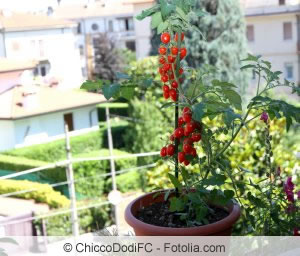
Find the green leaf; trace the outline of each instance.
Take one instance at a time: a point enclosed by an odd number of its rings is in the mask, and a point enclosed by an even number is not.
[[[161,108],[162,109],[167,108],[173,106],[177,105],[176,104],[175,102],[168,102],[164,104],[163,104]]]
[[[192,116],[194,120],[199,121],[201,121],[204,116],[205,112],[204,112],[206,107],[204,103],[199,103],[197,104],[192,106],[193,116]]]
[[[135,89],[136,88],[131,87],[127,87],[123,86],[122,88],[121,86],[120,92],[120,96],[128,100],[132,99],[134,95]]]
[[[260,198],[253,196],[251,192],[248,192],[247,195],[248,200],[257,207],[263,208],[267,208],[267,206]]]
[[[18,242],[11,238],[3,237],[4,238],[0,238],[0,243],[9,243],[17,245],[19,245]]]
[[[229,101],[236,109],[241,110],[242,110],[242,101],[241,97],[236,91],[229,89],[225,89],[221,91],[223,92],[223,93]]]
[[[127,74],[119,72],[116,72],[116,77],[119,79],[130,79],[131,77]]]
[[[179,189],[180,190],[182,189],[182,185],[179,181],[174,175],[170,174],[168,174],[170,180],[174,186],[174,187]]]
[[[118,93],[119,92],[121,87],[120,84],[114,83],[116,84],[110,84],[112,85],[106,84],[104,85],[102,90],[104,95],[107,100],[108,100]]]
[[[225,190],[224,193],[225,197],[229,199],[232,199],[233,198],[235,194],[233,190]]]
[[[157,34],[161,34],[163,32],[168,28],[169,22],[167,21],[163,21],[165,22],[160,23],[157,29]]]
[[[154,29],[158,27],[163,21],[162,17],[161,12],[157,12],[153,14],[152,17],[151,24],[151,28]]]
[[[176,8],[174,4],[169,3],[165,0],[160,0],[161,10],[161,12],[163,20],[166,20],[175,9]]]
[[[248,57],[240,61],[249,61],[258,62],[261,57],[260,55],[256,56],[252,55],[248,53]]]
[[[201,207],[197,207],[196,210],[196,218],[197,222],[199,222],[203,221],[203,220],[206,216],[208,212],[208,208],[200,206]]]
[[[143,87],[147,88],[151,86],[153,82],[153,79],[152,78],[148,78],[143,80],[142,79],[142,83]]]
[[[256,66],[252,64],[248,64],[248,65],[243,66],[240,68],[241,70],[248,69],[252,69],[256,68]]]
[[[215,174],[217,175],[212,176],[209,178],[208,179],[204,180],[202,184],[204,185],[211,186],[217,185],[218,186],[225,184],[226,177],[225,176],[220,174]]]
[[[212,81],[212,83],[214,86],[221,87],[221,88],[224,87],[231,87],[236,88],[238,87],[233,84],[225,81],[216,80],[216,79]]]
[[[180,199],[181,198],[172,197],[170,200],[170,211],[173,212],[180,212],[184,210],[184,206],[185,206],[184,200]]]
[[[187,21],[185,22],[189,21],[187,19],[187,17],[185,13],[181,8],[177,7],[176,8],[176,12],[178,13],[182,20]]]
[[[227,109],[224,113],[224,121],[227,127],[230,127],[233,121],[237,119],[242,120],[242,119],[241,115],[236,113],[231,109]]]
[[[145,19],[146,17],[150,16],[160,9],[160,5],[158,4],[148,9],[142,11],[142,13],[136,16],[136,19],[141,20]]]
[[[167,190],[167,192],[165,192],[164,197],[164,201],[168,201],[166,200],[168,199],[171,192],[171,190]]]
[[[102,88],[103,84],[103,82],[101,80],[95,81],[88,80],[82,84],[80,88],[83,89],[90,91],[98,90]]]
[[[185,180],[185,184],[190,178],[190,176],[187,170],[183,167],[181,168],[181,172],[184,182]]]

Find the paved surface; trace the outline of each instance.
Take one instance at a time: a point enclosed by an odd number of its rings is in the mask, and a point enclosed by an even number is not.
[[[124,199],[123,199],[121,204],[118,207],[118,216],[119,220],[120,232],[119,233],[123,235],[128,235],[129,232],[133,232],[132,228],[126,223],[124,216],[125,210],[127,206],[130,202],[145,193],[141,192],[131,192],[133,193],[129,193],[123,194]]]

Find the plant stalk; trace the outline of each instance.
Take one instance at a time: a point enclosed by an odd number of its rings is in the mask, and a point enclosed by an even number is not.
[[[174,76],[178,84],[178,87],[181,88],[181,85],[179,79],[180,59],[181,38],[181,36],[182,30],[180,29],[179,28],[177,32],[178,34],[178,41],[177,46],[179,50],[179,52],[176,58],[176,70],[174,70],[174,65],[172,65],[172,69],[174,74]],[[178,180],[179,176],[179,163],[178,159],[179,145],[179,140],[177,137],[175,140],[175,176]],[[178,89],[176,90],[177,94],[175,108],[175,131],[178,127],[179,111],[178,100],[179,102],[179,96]],[[176,189],[176,197],[180,196],[179,195],[179,192],[177,187]]]

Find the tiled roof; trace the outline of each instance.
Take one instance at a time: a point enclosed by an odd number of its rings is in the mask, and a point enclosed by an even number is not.
[[[69,19],[75,19],[92,18],[96,17],[115,16],[119,16],[132,15],[134,11],[133,9],[133,5],[124,4],[123,1],[115,0],[111,2],[101,3],[95,3],[87,5],[80,4],[66,5],[68,4],[62,5],[55,9],[53,16],[58,18]]]
[[[29,89],[28,87],[20,86],[16,86],[0,94],[0,120],[11,120],[20,119],[32,116],[36,116],[50,113],[78,108],[86,106],[95,105],[102,102],[107,102],[103,95],[76,90],[66,90],[41,86],[35,86]],[[29,97],[26,100],[33,101],[31,103],[36,102],[36,105],[31,107],[25,107],[25,97]],[[31,93],[36,93],[31,96],[24,96],[24,92],[26,94]]]
[[[6,31],[17,31],[32,30],[45,29],[60,28],[71,27],[75,25],[75,23],[71,21],[56,18],[52,17],[48,17],[47,15],[42,15],[23,13],[16,13],[12,12],[8,13],[0,10],[0,29],[4,29]]]
[[[15,71],[32,69],[36,67],[38,63],[37,61],[31,60],[21,60],[5,58],[0,58],[0,73],[9,72]]]

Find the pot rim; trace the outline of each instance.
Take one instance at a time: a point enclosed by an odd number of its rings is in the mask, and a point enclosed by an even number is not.
[[[198,232],[202,233],[206,235],[212,234],[229,228],[239,219],[240,215],[240,207],[238,203],[234,202],[230,203],[226,206],[229,210],[229,215],[226,217],[216,222],[209,224],[201,226],[193,227],[178,228],[168,227],[163,227],[150,224],[141,221],[136,218],[132,212],[132,207],[140,201],[145,197],[151,196],[159,192],[168,191],[166,190],[158,190],[160,191],[151,192],[140,196],[131,202],[127,207],[125,211],[125,219],[128,224],[134,228],[139,228],[146,229],[150,231],[156,231],[162,234],[171,232],[176,233],[177,236],[181,234],[185,237],[187,232],[191,233]]]

